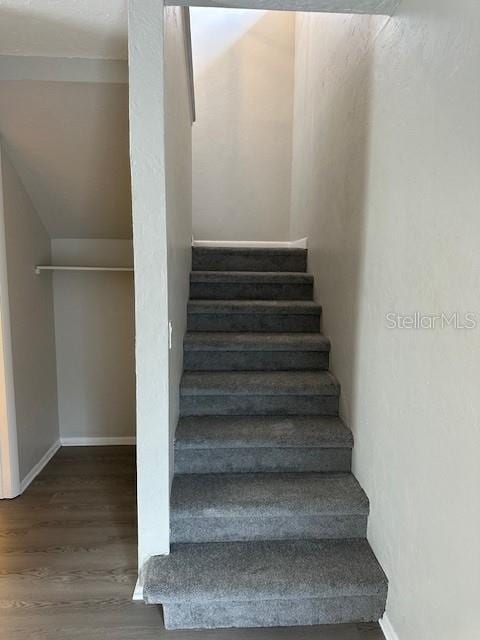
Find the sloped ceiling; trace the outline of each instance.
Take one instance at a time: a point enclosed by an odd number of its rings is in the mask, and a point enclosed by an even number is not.
[[[38,212],[52,238],[131,238],[131,206],[128,139],[128,85],[112,78],[112,69],[118,70],[127,58],[127,0],[0,0],[0,137]],[[111,76],[104,82],[101,74]]]
[[[131,207],[128,132],[128,85],[110,83],[5,81],[0,83],[0,131],[2,141],[51,237],[56,238],[131,238]]]
[[[127,0],[0,0],[0,55],[46,56],[57,57],[82,57],[116,59],[127,59]]]

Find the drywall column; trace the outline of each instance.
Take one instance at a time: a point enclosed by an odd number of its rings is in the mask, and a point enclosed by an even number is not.
[[[132,183],[133,230],[135,278],[137,425],[137,468],[139,568],[141,572],[144,562],[153,554],[165,554],[169,552],[169,492],[170,480],[169,457],[168,312],[166,208],[164,137],[164,9],[161,0],[130,0],[129,5],[130,148]]]
[[[184,26],[180,8],[169,8],[165,15],[162,3],[155,0],[144,2],[133,0],[129,7],[130,106],[131,163],[132,167],[136,326],[138,503],[139,529],[139,561],[140,569],[150,555],[169,553],[169,492],[173,466],[173,439],[179,411],[179,384],[182,371],[183,338],[186,327],[186,311],[189,288],[191,229],[191,123],[187,65],[184,37]],[[169,321],[172,329],[169,341]]]
[[[0,146],[0,474],[0,498],[14,498],[20,493],[20,484],[17,433],[13,373],[13,361],[11,337],[6,247],[2,162],[2,150]]]
[[[187,324],[187,305],[189,294],[189,275],[191,268],[192,208],[192,127],[190,103],[188,64],[186,54],[183,10],[177,7],[168,7],[165,12],[165,143],[167,238],[168,300],[168,312],[171,325],[171,345],[169,361],[170,433],[170,459],[173,460],[174,433],[177,425],[179,412],[179,388],[183,367],[183,340]],[[171,476],[173,475],[173,464],[170,464]]]

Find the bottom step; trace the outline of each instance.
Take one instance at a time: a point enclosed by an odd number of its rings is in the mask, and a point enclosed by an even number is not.
[[[258,601],[244,602],[212,602],[205,605],[197,603],[168,604],[163,606],[165,628],[169,630],[182,629],[250,628],[257,627],[285,627],[348,623],[353,621],[357,623],[377,621],[384,613],[384,598],[379,596],[361,596],[359,597],[345,597]]]
[[[196,628],[293,626],[377,621],[384,613],[387,591],[387,579],[365,539],[349,539],[348,540],[239,542],[231,543],[202,543],[173,545],[170,556],[157,556],[150,559],[145,576],[144,599],[147,604],[163,604],[166,629]]]

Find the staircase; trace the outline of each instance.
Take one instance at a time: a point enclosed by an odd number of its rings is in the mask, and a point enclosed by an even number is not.
[[[184,345],[184,374],[181,385],[181,414],[175,442],[175,472],[171,500],[171,555],[149,560],[144,581],[144,602],[163,604],[165,628],[266,627],[376,621],[384,612],[388,582],[365,538],[369,508],[368,499],[351,472],[352,434],[338,417],[340,385],[328,371],[330,341],[319,333],[321,307],[313,301],[313,276],[306,274],[306,249],[234,249],[194,248],[187,332]]]

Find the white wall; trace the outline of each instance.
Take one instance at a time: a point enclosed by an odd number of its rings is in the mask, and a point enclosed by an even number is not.
[[[137,385],[137,474],[139,551],[139,571],[150,555],[169,553],[169,499],[171,475],[173,435],[176,412],[170,405],[176,401],[181,327],[185,324],[187,283],[182,280],[188,269],[185,252],[185,235],[190,236],[188,204],[191,180],[188,156],[189,137],[184,118],[188,96],[184,95],[186,70],[181,54],[177,11],[167,12],[165,21],[163,3],[156,0],[132,0],[129,4],[130,133],[131,139],[130,153],[132,172],[135,275],[136,361]],[[168,347],[168,317],[173,322],[175,351],[170,361]],[[169,289],[177,283],[181,294],[178,304],[169,306]],[[167,238],[167,219],[181,215],[170,228]],[[165,136],[165,122],[171,123],[176,129]],[[172,69],[168,61],[176,61],[180,66]],[[177,144],[187,145],[184,149],[171,147]]]
[[[125,59],[127,54],[127,9],[125,0],[104,0],[100,3],[95,0],[78,0],[74,2],[60,2],[53,0],[2,0],[0,7],[0,54],[6,54],[26,56],[31,55],[42,57],[51,56],[61,56],[73,58],[86,57],[90,58]]]
[[[286,12],[267,12],[248,10],[208,9],[191,9],[196,109],[196,121],[193,127],[193,224],[195,238],[213,240],[288,240],[289,227],[290,185],[292,126],[295,14]]]
[[[50,259],[50,239],[6,153],[1,151],[1,171],[8,291],[2,291],[2,295],[8,295],[15,406],[20,481],[24,480],[31,470],[59,440],[56,376],[52,283],[50,277],[42,278],[35,275],[34,266],[39,263],[48,263]]]
[[[51,238],[131,238],[131,196],[128,139],[128,85],[116,82],[46,81],[23,81],[20,68],[18,81],[0,81],[0,133],[12,162]],[[74,78],[75,66],[65,64],[65,74]],[[0,56],[0,70],[4,63]]]
[[[480,555],[478,549],[480,468],[478,464],[480,403],[478,397],[480,330],[388,330],[385,317],[388,312],[433,314],[478,311],[480,164],[480,96],[477,79],[480,60],[480,14],[477,4],[468,0],[405,0],[392,20],[330,16],[300,16],[297,25],[297,77],[295,103],[295,142],[291,237],[310,236],[310,268],[316,275],[317,296],[324,306],[324,330],[332,339],[332,367],[342,383],[342,412],[355,433],[354,470],[371,501],[368,537],[390,580],[387,614],[400,640],[447,640],[479,637],[480,625],[476,611],[480,589]]]
[[[134,325],[134,305],[133,274],[128,272],[57,272],[53,275],[60,435],[63,441],[80,441],[84,438],[133,438],[135,434]],[[52,240],[52,263],[64,265],[133,266],[133,243],[127,240]]]
[[[170,412],[170,475],[173,476],[173,441],[179,413],[179,387],[181,375],[183,371],[183,340],[186,329],[186,311],[189,294],[189,275],[191,268],[192,205],[192,128],[190,104],[182,11],[179,7],[167,7],[165,13],[165,137],[166,169],[168,282],[168,312],[172,327],[172,346],[169,354]]]

